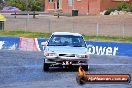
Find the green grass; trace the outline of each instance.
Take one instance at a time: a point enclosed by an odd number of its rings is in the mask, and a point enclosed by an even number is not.
[[[18,31],[14,31],[0,30],[0,36],[7,36],[16,37],[20,37],[35,38],[49,38],[51,34],[52,33],[48,33],[36,32],[30,32]],[[112,42],[119,42],[132,43],[132,36],[130,37],[121,37],[117,36],[119,37],[109,36],[95,36],[85,35],[83,34],[85,40],[95,41],[99,41]]]
[[[21,37],[34,38],[46,38],[50,37],[50,33],[34,32],[30,32],[18,31],[12,31],[4,30],[0,30],[0,36],[4,36],[17,37]]]
[[[119,42],[132,43],[132,35],[131,37],[127,37],[117,36],[95,36],[83,35],[86,41],[87,40],[94,41],[98,41],[111,42]]]

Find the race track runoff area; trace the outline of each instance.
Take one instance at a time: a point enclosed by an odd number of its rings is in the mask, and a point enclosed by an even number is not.
[[[63,69],[53,68],[48,72],[44,72],[42,69],[43,63],[43,53],[41,52],[13,51],[4,50],[0,50],[0,88],[132,88],[132,82],[131,82],[128,84],[86,84],[82,86],[77,84],[76,79],[76,77],[77,71],[71,71]],[[89,64],[90,68],[89,71],[86,72],[89,74],[130,74],[132,77],[132,57],[110,56],[104,56],[92,55],[90,60],[88,64]]]

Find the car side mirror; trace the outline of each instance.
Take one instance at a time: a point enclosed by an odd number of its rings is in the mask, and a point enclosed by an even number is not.
[[[47,44],[47,40],[46,42],[41,42],[42,47],[43,46],[47,46],[48,42]]]
[[[93,45],[87,45],[87,47],[88,49],[93,47]]]

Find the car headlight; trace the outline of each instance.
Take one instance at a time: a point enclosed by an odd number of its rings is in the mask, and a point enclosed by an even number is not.
[[[79,54],[81,55],[76,55],[76,57],[81,58],[88,58],[88,55],[84,54]]]
[[[45,53],[45,56],[57,56],[57,54],[55,53]]]

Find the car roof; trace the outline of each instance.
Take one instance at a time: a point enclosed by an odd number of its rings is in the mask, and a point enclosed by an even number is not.
[[[51,34],[54,35],[68,35],[79,36],[83,36],[81,34],[77,33],[65,32],[55,32]]]

